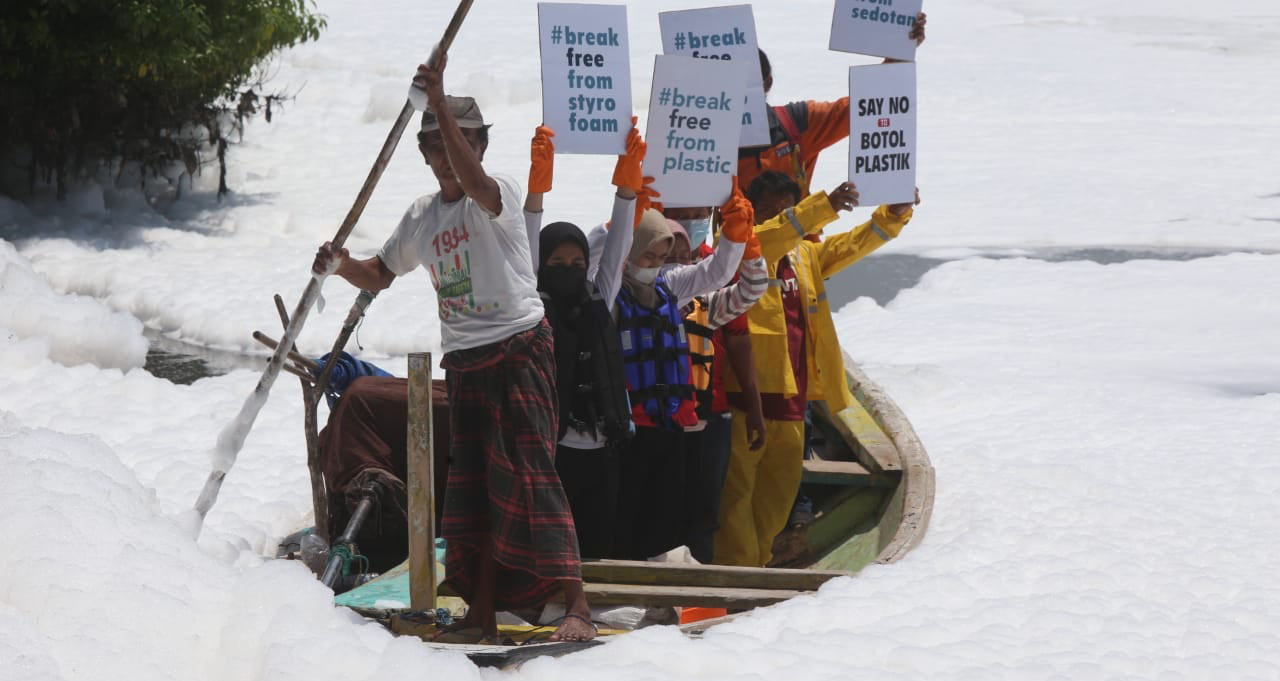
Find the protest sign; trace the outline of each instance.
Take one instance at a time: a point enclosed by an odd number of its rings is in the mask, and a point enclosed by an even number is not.
[[[737,169],[743,90],[739,66],[730,62],[665,55],[656,55],[646,133],[648,149],[643,168],[644,175],[655,177],[653,188],[660,192],[662,204],[669,207],[714,206],[722,205],[731,193],[733,176]]]
[[[917,143],[916,72],[914,62],[850,67],[850,181],[856,184],[860,195],[860,204],[866,206],[909,202],[914,200]]]
[[[557,153],[620,154],[625,152],[625,139],[631,127],[632,104],[629,49],[625,6],[564,3],[538,3],[543,95],[543,123],[556,131],[555,144]]]
[[[836,0],[829,47],[833,50],[890,58],[907,61],[914,61],[917,44],[909,35],[922,8],[922,0]]]
[[[665,54],[686,56],[719,61],[730,61],[740,68],[745,87],[744,104],[738,108],[741,113],[741,146],[763,146],[771,143],[753,13],[750,4],[689,10],[663,12],[658,15]]]

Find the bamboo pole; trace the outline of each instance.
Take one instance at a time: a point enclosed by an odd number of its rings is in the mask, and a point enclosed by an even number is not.
[[[333,538],[328,533],[328,501],[325,481],[319,463],[319,454],[316,410],[320,392],[312,382],[316,378],[308,373],[307,380],[300,380],[304,405],[304,433],[313,506],[313,521],[316,534],[328,541]],[[289,317],[283,298],[276,293],[273,298],[283,328],[287,330]],[[296,343],[292,350],[296,350]]]
[[[212,454],[213,465],[194,507],[196,515],[195,534],[198,535],[204,518],[215,503],[223,481],[233,466],[247,436],[284,364],[287,350],[295,343],[310,311],[318,298],[324,277],[313,274],[290,318],[290,322],[269,364],[253,391],[246,399],[236,417],[223,428],[218,437]],[[380,178],[390,161],[404,130],[416,110],[407,98],[349,212],[331,242],[335,248],[341,248],[358,221]],[[472,5],[474,0],[461,0],[441,40],[433,51],[430,62],[434,62],[449,49]]]
[[[287,357],[307,369],[316,372],[321,371],[321,366],[317,363],[309,358],[303,356],[291,348],[287,353]],[[278,350],[280,343],[273,338],[261,332],[254,330],[252,336],[256,341],[273,350]]]
[[[308,468],[311,485],[315,531],[327,541],[333,539],[329,533],[327,484],[319,464],[319,450],[316,412],[321,392],[314,386],[303,390],[304,406],[304,430],[306,441]]]
[[[432,404],[431,353],[414,353],[409,355],[408,418],[408,480],[409,570],[411,609],[418,611],[434,611],[436,602],[436,579],[434,547],[435,542],[434,461],[432,423]]]
[[[320,396],[325,394],[338,357],[376,293],[368,291],[361,291],[351,309],[323,367],[317,365],[315,385],[312,390],[304,394],[304,427],[306,431],[309,475],[311,480],[313,507],[317,532],[327,540],[333,539],[329,532],[327,484],[319,463],[318,424],[317,410]]]
[[[323,393],[327,389],[334,369],[340,355],[369,305],[378,294],[372,291],[362,290],[350,309],[338,336],[335,341],[322,368],[317,364],[316,370],[318,375],[316,382],[317,390]]]
[[[312,378],[311,374],[304,369],[291,364],[287,364],[282,367],[282,370],[298,377],[308,389],[312,385],[310,382]]]
[[[273,301],[276,307],[278,315],[282,323],[282,327],[287,330],[288,326],[288,321],[289,317],[283,298],[278,293],[273,295]],[[293,349],[296,349],[296,343]]]

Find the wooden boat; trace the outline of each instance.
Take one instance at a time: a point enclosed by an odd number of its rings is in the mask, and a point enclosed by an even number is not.
[[[592,606],[631,604],[652,607],[711,607],[742,611],[775,603],[818,588],[832,578],[850,575],[871,563],[891,563],[900,559],[921,541],[929,523],[934,494],[934,471],[923,446],[905,416],[889,396],[846,355],[846,372],[856,403],[836,415],[819,408],[814,417],[822,438],[814,459],[805,461],[802,491],[814,502],[813,519],[783,532],[775,543],[775,563],[766,569],[687,564],[604,561],[583,563],[584,584]],[[415,586],[408,560],[399,567],[335,598],[335,603],[382,622],[395,632],[428,638],[438,630],[415,615],[421,613],[409,607]],[[513,646],[434,644],[467,653],[478,665],[511,666],[538,655],[561,655],[599,644],[599,640],[591,642],[532,643]],[[736,614],[681,626],[687,634],[696,635]],[[517,641],[527,639],[538,627],[506,627],[502,632]],[[624,633],[604,630],[601,637]]]
[[[814,458],[805,461],[801,491],[814,502],[811,518],[780,533],[774,544],[775,561],[768,568],[620,561],[585,562],[582,566],[585,590],[592,606],[637,605],[655,608],[690,607],[726,608],[739,613],[813,591],[832,578],[851,575],[872,563],[892,563],[902,558],[923,539],[930,519],[934,496],[934,471],[923,446],[904,414],[888,395],[846,353],[845,368],[855,404],[835,414],[820,406],[812,414],[819,436]],[[411,520],[409,561],[335,598],[335,603],[381,622],[398,633],[431,639],[439,613],[436,574],[444,574],[436,554],[435,529],[436,497],[443,481],[431,451],[447,442],[447,417],[431,405],[445,406],[444,391],[430,380],[430,355],[410,355],[408,487]],[[304,418],[315,513],[321,536],[334,537],[323,525],[328,516],[325,482],[319,474],[316,407],[333,368],[334,360],[322,367],[291,352],[296,366],[286,367],[301,378],[305,409]],[[561,655],[601,643],[593,642],[528,643],[514,646],[473,646],[431,643],[464,652],[480,665],[509,666],[538,655]],[[363,291],[352,307],[330,355],[338,355],[374,296]],[[682,630],[694,636],[736,614],[682,625]],[[502,632],[517,641],[527,641],[541,628],[509,627]],[[275,300],[283,322],[288,321],[282,299]],[[271,347],[275,341],[257,332],[254,337]],[[602,637],[625,633],[605,630]]]

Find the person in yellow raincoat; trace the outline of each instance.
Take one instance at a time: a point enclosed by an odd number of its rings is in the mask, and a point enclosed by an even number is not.
[[[819,191],[801,200],[801,188],[790,177],[775,171],[766,171],[754,180],[747,193],[756,210],[757,232],[769,271],[770,289],[737,323],[726,328],[729,336],[749,334],[755,360],[756,382],[765,415],[765,447],[754,451],[749,446],[744,394],[734,371],[726,377],[726,388],[734,413],[730,463],[721,498],[720,528],[715,537],[715,562],[743,566],[764,566],[771,560],[773,539],[785,526],[801,480],[804,449],[804,416],[807,401],[825,400],[833,413],[851,405],[853,398],[846,383],[841,352],[825,290],[825,280],[896,237],[913,215],[913,203],[879,207],[868,222],[848,232],[827,237],[819,243],[805,239],[836,219],[837,212],[857,205],[857,188],[846,182],[830,193]]]

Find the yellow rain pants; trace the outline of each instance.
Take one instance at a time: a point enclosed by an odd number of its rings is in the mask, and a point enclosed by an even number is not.
[[[715,536],[714,560],[716,564],[762,567],[771,560],[773,539],[786,527],[801,480],[803,467],[804,421],[765,420],[766,444],[760,451],[750,451],[747,438],[746,413],[732,409],[731,454],[722,494],[720,512],[720,527]]]

